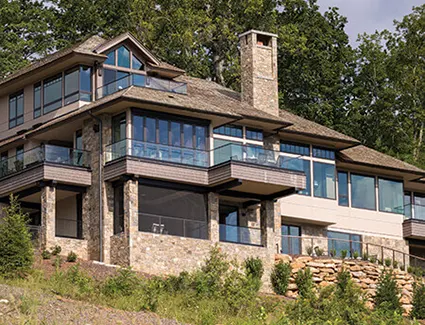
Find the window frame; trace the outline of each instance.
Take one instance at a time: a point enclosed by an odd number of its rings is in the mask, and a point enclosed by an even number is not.
[[[280,140],[280,144],[279,151],[282,153],[290,154],[294,155],[298,155],[303,157],[307,157],[311,158],[311,152],[312,154],[311,145],[309,144],[307,144],[295,142],[290,141]],[[283,145],[290,145],[306,149],[308,150],[308,154],[300,153],[299,152],[287,151],[283,150]]]
[[[351,183],[350,178],[351,180],[350,172],[346,171],[337,170],[337,183],[338,191],[337,196],[338,202],[338,206],[345,207],[351,207],[350,189]],[[339,183],[340,178],[339,175],[341,174],[345,174],[347,178],[347,186],[346,184],[347,195],[346,200],[347,198],[347,205],[344,205],[340,203],[340,196],[341,198],[340,191],[340,181]]]
[[[283,247],[282,243],[284,239],[282,234],[282,227],[286,227],[288,231],[288,234],[290,234],[290,229],[291,227],[296,228],[298,229],[299,237],[301,238],[287,237],[285,239],[287,241],[288,253],[290,255],[302,255],[302,239],[301,241],[302,233],[302,227],[297,225],[289,224],[281,224],[280,230],[281,238],[281,248],[280,250],[282,254],[287,254],[283,252]],[[292,246],[291,239],[298,239],[298,250],[299,254],[294,254],[291,250]]]
[[[314,146],[313,144],[311,152],[311,156],[314,158],[327,160],[330,161],[336,161],[336,154],[335,150],[326,147]],[[333,154],[333,158],[324,157],[319,155],[315,154],[316,150],[330,152]]]
[[[24,124],[25,106],[24,89],[22,89],[10,95],[9,94],[8,105],[8,123],[9,129],[12,129],[21,125]],[[21,95],[22,97],[22,114],[18,116],[18,100]],[[11,102],[13,98],[15,98],[14,107],[15,118],[11,118]],[[18,120],[22,117],[22,122],[18,124]],[[15,122],[13,126],[11,126],[11,122]]]
[[[335,240],[336,241],[340,240],[342,239],[330,238],[329,236],[329,232],[337,234],[348,235],[349,237],[348,242],[349,240],[350,248],[347,255],[347,256],[351,257],[351,254],[355,252],[353,249],[353,243],[352,236],[359,236],[360,238],[361,239],[357,242],[356,240],[355,243],[360,245],[360,250],[358,251],[359,255],[360,256],[361,256],[363,249],[363,240],[362,235],[353,233],[342,232],[340,231],[328,230],[327,229],[326,236],[328,240],[327,244],[328,246],[328,251],[330,251],[329,241]]]
[[[112,67],[117,70],[120,70],[129,72],[130,70],[135,73],[146,74],[146,64],[145,60],[141,59],[139,55],[135,55],[135,52],[129,47],[122,43],[120,43],[105,53],[105,55],[109,56],[109,53],[114,52],[114,64],[111,64],[104,62],[104,66],[108,69],[112,68]],[[118,65],[118,49],[120,48],[122,47],[126,48],[129,52],[129,68],[121,66]],[[143,68],[142,70],[133,68],[133,56],[139,61],[142,63]]]
[[[253,128],[249,127],[245,127],[245,139],[248,140],[257,141],[261,142],[264,141],[264,134],[262,130],[260,129]],[[254,132],[258,134],[261,134],[261,139],[256,138],[252,137],[248,137],[248,132]]]
[[[311,191],[314,198],[324,199],[331,200],[337,200],[337,172],[336,165],[328,162],[320,161],[316,160],[312,160],[312,177],[311,181],[312,185]],[[333,176],[334,182],[334,194],[335,194],[333,198],[329,197],[321,196],[316,195],[315,190],[314,182],[315,178],[315,164],[325,165],[329,166],[333,166],[334,172],[334,178]]]
[[[244,139],[244,127],[240,125],[230,124],[226,124],[224,125],[223,125],[213,128],[213,134],[218,135],[235,138],[240,139]],[[226,134],[226,128],[231,129],[229,130],[235,129],[241,131],[240,135],[241,136],[237,135]],[[222,128],[223,128],[223,132],[218,132],[216,131],[220,129]]]
[[[64,72],[62,72],[48,78],[44,79],[42,84],[43,86],[43,100],[42,111],[42,115],[45,115],[55,111],[63,107],[64,101]],[[59,99],[54,100],[48,103],[45,102],[45,97],[44,95],[46,87],[46,83],[47,83],[54,80],[61,78],[60,83],[61,95]],[[46,106],[52,105],[53,104],[57,103],[60,102],[61,104],[60,106],[47,112],[45,110]]]
[[[352,208],[365,210],[374,211],[378,211],[377,208],[377,197],[376,193],[377,183],[377,178],[375,175],[371,175],[353,172],[350,172],[350,181],[349,179],[350,185],[350,207]],[[374,199],[375,205],[373,209],[371,208],[366,208],[353,206],[353,197],[352,199],[353,191],[353,185],[352,178],[353,174],[355,176],[360,176],[374,179],[374,192],[373,190],[374,195]],[[379,188],[378,191],[379,193]]]
[[[38,118],[42,116],[43,100],[43,88],[42,81],[39,81],[33,85],[33,117],[34,119]],[[39,107],[36,107],[36,88],[39,87],[39,91],[40,103]],[[39,113],[37,116],[36,112],[40,112]]]
[[[405,194],[404,184],[403,180],[390,178],[387,177],[377,176],[375,182],[376,180],[377,190],[378,188],[377,204],[378,210],[379,212],[388,213],[399,215],[404,215],[404,192]],[[393,211],[386,211],[381,208],[381,203],[380,199],[381,193],[380,180],[395,182],[401,183],[402,187],[402,197],[403,207],[403,211],[402,213],[398,213]]]

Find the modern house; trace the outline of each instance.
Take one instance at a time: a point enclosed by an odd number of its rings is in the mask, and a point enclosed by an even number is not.
[[[108,40],[95,36],[64,50],[54,53],[0,80],[0,202],[7,205],[10,193],[18,195],[21,205],[31,217],[31,224],[43,248],[60,245],[64,253],[74,251],[82,258],[113,264],[130,265],[139,270],[155,274],[176,273],[196,267],[202,263],[213,244],[218,243],[222,250],[239,259],[252,255],[261,257],[268,267],[274,262],[274,253],[301,254],[314,247],[337,254],[344,250],[378,254],[381,246],[408,254],[425,256],[425,171],[362,145],[355,139],[278,108],[277,59],[277,37],[273,34],[252,30],[240,35],[242,93],[238,93],[209,81],[186,76],[184,71],[160,60],[129,33]]]

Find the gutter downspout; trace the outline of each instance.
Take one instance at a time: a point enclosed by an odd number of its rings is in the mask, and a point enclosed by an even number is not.
[[[99,172],[99,180],[98,178],[99,186],[99,255],[99,261],[103,263],[103,205],[102,194],[103,190],[102,181],[103,159],[103,142],[102,131],[103,129],[102,124],[102,120],[96,116],[94,116],[90,110],[88,113],[92,118],[98,122],[99,126],[99,166],[98,164]]]

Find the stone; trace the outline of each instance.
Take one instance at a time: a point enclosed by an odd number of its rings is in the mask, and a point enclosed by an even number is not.
[[[313,277],[313,281],[316,282],[321,282],[323,279],[319,277]]]
[[[332,283],[325,281],[323,281],[319,283],[319,286],[322,287],[326,287],[332,284]]]
[[[297,261],[291,263],[291,268],[294,269],[301,269],[305,267],[305,264],[301,262],[300,263],[297,259]]]
[[[296,290],[298,289],[296,284],[294,283],[289,283],[287,289],[288,290],[293,290],[291,291]]]
[[[306,265],[309,267],[322,268],[326,265],[323,263],[313,262],[309,262]]]
[[[301,256],[303,257],[299,257],[295,260],[298,262],[305,263],[309,262],[313,260],[313,258],[309,256]]]
[[[5,299],[0,299],[0,303],[3,304],[8,304],[9,302],[9,300]]]
[[[311,272],[311,273],[315,274],[316,273],[320,273],[320,270],[316,268],[310,267],[312,268],[309,268]]]
[[[278,254],[276,254],[275,257],[275,261],[277,262],[281,261],[285,263],[292,262],[293,259],[292,258],[290,255]]]
[[[358,278],[362,278],[366,276],[366,274],[364,272],[360,271],[358,272],[352,272],[352,276]]]
[[[358,272],[358,271],[362,270],[362,267],[359,265],[354,265],[350,267],[350,270],[354,272]]]
[[[402,295],[400,299],[400,302],[404,305],[406,305],[411,303],[411,299],[408,297],[404,295]]]

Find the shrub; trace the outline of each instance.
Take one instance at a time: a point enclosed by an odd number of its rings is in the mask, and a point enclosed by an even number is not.
[[[53,265],[56,269],[57,271],[62,265],[62,260],[60,256],[56,256],[54,260],[53,259],[52,267]]]
[[[314,251],[317,257],[318,256],[323,256],[324,252],[324,250],[317,246],[314,248]]]
[[[353,253],[353,257],[354,259],[358,259],[359,255],[359,252],[358,251],[354,251]]]
[[[341,258],[344,259],[347,257],[348,253],[348,251],[346,250],[341,250]]]
[[[412,318],[421,319],[425,319],[425,284],[421,282],[422,283],[414,283],[413,288],[412,311],[411,309],[410,315]]]
[[[120,268],[117,275],[108,278],[104,283],[101,290],[105,295],[112,296],[120,295],[125,296],[130,296],[138,287],[140,283],[139,279],[137,278],[136,273],[129,267],[124,268]]]
[[[308,267],[304,270],[300,269],[297,273],[297,275],[295,279],[296,284],[298,288],[300,297],[305,298],[311,298],[313,293],[313,286],[314,286],[312,273]]]
[[[51,253],[47,250],[46,249],[42,251],[41,255],[44,260],[50,259],[51,257]]]
[[[370,262],[374,264],[375,264],[377,260],[376,256],[371,256],[370,258]]]
[[[394,260],[393,263],[393,268],[398,268],[399,263],[398,265],[398,263],[399,262]]]
[[[67,254],[67,258],[66,261],[69,262],[76,262],[77,258],[77,254],[72,251],[70,251],[68,255]]]
[[[279,263],[275,265],[273,270],[271,274],[271,282],[273,289],[276,294],[283,295],[286,293],[289,282],[289,280],[291,273],[291,267],[289,263],[283,263],[281,260]]]
[[[249,257],[244,261],[245,272],[248,277],[250,276],[254,278],[261,279],[263,275],[264,271],[263,263],[261,259],[259,258]]]
[[[399,299],[399,291],[395,279],[391,270],[385,268],[382,272],[378,280],[376,292],[375,300],[374,300],[376,308],[384,311],[402,313],[401,305]]]
[[[337,249],[333,248],[329,251],[329,255],[332,257],[336,257],[336,250]]]
[[[369,256],[368,253],[364,252],[362,256],[362,258],[364,261],[368,261],[369,260]]]
[[[307,248],[306,246],[306,251],[307,255],[312,256],[313,254],[313,247],[312,246],[308,246]]]
[[[56,256],[60,254],[61,252],[61,246],[57,245],[53,246],[55,247],[51,247],[51,252],[53,256]]]
[[[27,214],[23,213],[16,197],[12,195],[10,197],[10,205],[4,209],[5,217],[0,222],[0,274],[7,276],[13,276],[20,275],[29,271],[33,263],[34,257],[34,253],[31,239],[31,235],[28,228],[29,219]]]
[[[336,292],[339,297],[345,296],[351,281],[351,277],[350,272],[343,268],[338,272],[337,277]]]
[[[384,262],[386,267],[390,267],[392,264],[392,262],[391,258],[385,258]]]

